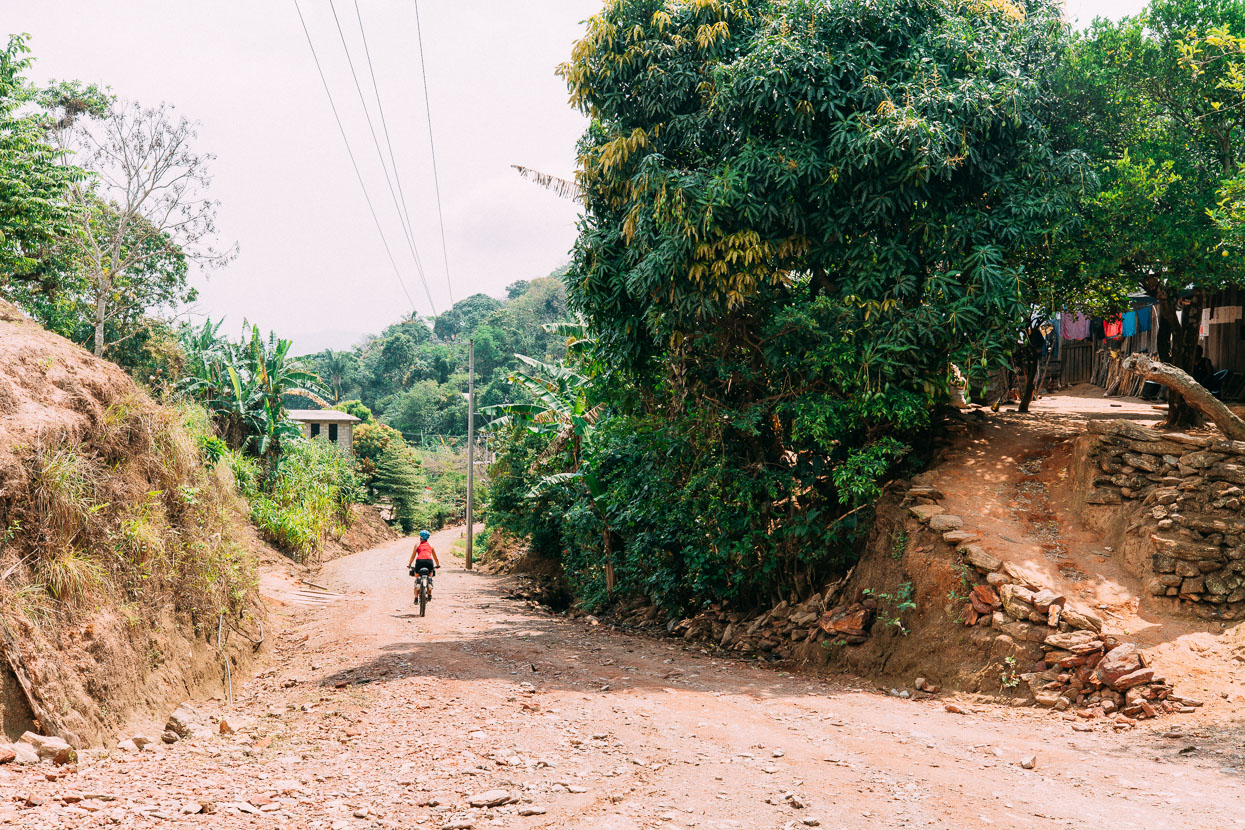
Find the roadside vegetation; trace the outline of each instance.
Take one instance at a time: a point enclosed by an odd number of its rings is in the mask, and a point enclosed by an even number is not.
[[[296,558],[312,559],[360,501],[381,505],[406,532],[456,521],[465,513],[468,341],[475,341],[476,405],[489,424],[490,479],[479,491],[488,527],[559,563],[578,600],[589,608],[638,597],[680,614],[715,602],[746,609],[810,594],[854,564],[884,485],[924,465],[947,408],[963,391],[979,398],[997,373],[1019,368],[1031,397],[1042,329],[1059,310],[1107,316],[1125,309],[1130,291],[1148,291],[1160,306],[1159,358],[1192,370],[1201,311],[1216,291],[1245,284],[1245,146],[1238,121],[1245,97],[1245,6],[1237,0],[1153,0],[1142,14],[1073,31],[1054,0],[981,2],[756,0],[654,3],[609,0],[559,71],[589,125],[580,142],[576,182],[555,185],[584,205],[572,262],[551,276],[512,284],[503,300],[476,293],[433,319],[403,318],[353,348],[297,357],[293,343],[252,327],[232,341],[217,323],[179,324],[171,312],[193,296],[187,265],[223,265],[235,250],[214,240],[214,204],[204,195],[211,156],[193,151],[194,126],[164,107],[144,108],[82,83],[35,88],[25,81],[26,41],[14,37],[0,56],[0,181],[22,182],[23,198],[0,195],[0,290],[41,323],[122,366],[162,399],[204,408],[212,430],[195,433],[205,462],[232,473],[261,532]],[[120,145],[128,152],[163,159],[188,185],[167,208],[188,221],[171,225],[109,190]],[[354,462],[303,441],[286,408],[334,405],[359,417]],[[47,581],[69,597],[99,576],[67,554]],[[1187,426],[1198,414],[1176,395],[1168,423]],[[169,137],[184,150],[165,158]]]
[[[958,365],[977,386],[1009,359],[1022,310],[1020,251],[1058,229],[1084,176],[1082,157],[1052,141],[1049,122],[1054,96],[1044,79],[1058,60],[1060,21],[1055,5],[972,7],[943,3],[719,3],[650,7],[608,3],[562,70],[576,104],[594,119],[580,146],[579,173],[586,213],[575,254],[570,303],[592,338],[561,366],[532,365],[532,380],[545,388],[541,411],[519,404],[504,409],[501,458],[494,473],[494,520],[561,560],[574,591],[591,607],[637,593],[676,613],[717,601],[748,608],[808,594],[853,563],[883,483],[921,461]]]
[[[1160,302],[1160,357],[1191,370],[1200,312],[1210,293],[1242,283],[1239,204],[1245,151],[1237,124],[1245,90],[1245,4],[1154,0],[1142,14],[1073,31],[1054,2],[724,2],[715,3],[606,3],[561,70],[576,105],[593,120],[581,141],[576,187],[585,212],[567,281],[569,309],[584,325],[561,362],[534,357],[512,373],[512,398],[490,410],[498,457],[492,469],[490,523],[559,563],[579,601],[590,608],[637,596],[680,615],[717,603],[747,609],[810,594],[855,562],[883,484],[923,465],[947,406],[962,387],[980,397],[994,374],[1014,366],[1033,379],[1041,327],[1062,309],[1106,316],[1126,309],[1128,292],[1147,291]],[[1197,415],[1176,398],[1169,422],[1187,424]]]
[[[7,498],[5,548],[20,555],[5,572],[0,588],[25,618],[34,622],[53,621],[56,612],[116,600],[137,617],[151,613],[169,597],[198,625],[209,625],[220,613],[235,618],[247,607],[248,594],[255,587],[253,557],[237,540],[233,525],[240,506],[229,469],[208,464],[203,448],[213,430],[204,410],[192,404],[158,408],[140,396],[125,396],[108,406],[101,429],[83,440],[55,439],[28,447],[24,474]]]

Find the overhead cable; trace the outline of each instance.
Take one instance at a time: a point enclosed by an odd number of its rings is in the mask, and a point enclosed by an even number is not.
[[[408,227],[413,228],[397,163],[385,115],[364,26],[361,16],[358,0],[354,0],[356,15],[372,85],[390,161],[390,166],[393,172],[398,194]],[[454,303],[452,286],[449,286],[450,304]],[[436,180],[435,159],[435,149],[433,153],[434,173],[434,185]],[[444,254],[444,226],[442,221],[441,230]],[[447,283],[448,281],[448,260],[447,265]]]
[[[334,0],[328,0],[360,102],[363,107],[365,117],[385,178],[389,191],[409,248],[416,265],[417,273],[435,313],[435,304],[432,299],[422,262],[415,243],[411,228],[403,213],[395,188],[384,159],[384,155],[360,84],[357,75],[349,47],[346,41],[335,7]]]
[[[421,73],[422,77],[433,174],[435,195],[438,213],[445,271],[451,303],[453,303],[453,291],[449,265],[441,198],[439,187],[439,178],[435,152],[435,146],[425,62],[425,58],[420,21],[418,0],[414,0],[414,4]]]
[[[413,310],[418,310],[405,284],[386,238],[350,144],[321,65],[298,1],[293,0],[294,5],[313,57],[320,78],[352,165],[387,255],[401,287]]]

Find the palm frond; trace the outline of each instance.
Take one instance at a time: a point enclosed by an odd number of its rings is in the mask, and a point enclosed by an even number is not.
[[[583,203],[584,193],[576,182],[519,165],[513,163],[511,167],[517,171],[523,178],[551,191],[561,198]]]
[[[542,478],[525,494],[529,498],[538,498],[551,490],[580,478],[582,474],[578,471],[571,471],[567,472],[556,473]]]

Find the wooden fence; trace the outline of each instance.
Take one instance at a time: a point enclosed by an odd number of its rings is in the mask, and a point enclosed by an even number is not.
[[[1059,381],[1061,385],[1069,385],[1079,383],[1089,382],[1093,376],[1094,362],[1094,343],[1088,340],[1074,342],[1066,341],[1061,343],[1059,366]]]

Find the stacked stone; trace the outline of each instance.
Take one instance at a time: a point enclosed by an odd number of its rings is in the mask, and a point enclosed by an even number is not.
[[[1126,718],[1148,718],[1175,712],[1192,712],[1201,702],[1175,695],[1173,688],[1153,668],[1146,665],[1144,655],[1134,643],[1122,643],[1110,635],[1088,631],[1078,630],[1053,634],[1043,641],[1044,658],[1033,671],[1020,676],[1027,684],[1037,703],[1062,711],[1076,706],[1085,714],[1120,715]]]
[[[1010,562],[1004,562],[976,542],[976,534],[963,528],[962,518],[946,513],[935,501],[939,495],[923,488],[910,494],[912,515],[933,530],[942,530],[942,540],[955,547],[964,564],[976,572],[978,584],[972,586],[959,618],[967,625],[998,632],[990,640],[992,653],[999,658],[1012,657],[1021,668],[1032,668],[1015,674],[1016,684],[1024,683],[1036,703],[1060,711],[1072,709],[1086,719],[1110,716],[1120,725],[1166,713],[1190,711],[1201,703],[1175,695],[1171,686],[1144,663],[1144,657],[1136,644],[1123,642],[1104,632],[1102,620],[1085,609],[1072,606],[1065,597],[1042,585],[1037,576]]]
[[[723,649],[739,653],[762,653],[774,659],[791,659],[795,646],[814,636],[823,613],[822,594],[818,593],[799,603],[784,601],[763,613],[747,615],[740,612],[726,612],[719,608],[712,607],[691,618],[670,622],[667,626],[668,631],[689,640],[707,641]]]
[[[690,641],[709,643],[720,648],[742,654],[760,654],[770,659],[780,660],[793,658],[795,646],[819,635],[819,623],[823,617],[823,594],[817,593],[800,602],[783,601],[764,612],[745,613],[726,610],[716,604],[692,617],[664,621],[666,632]],[[659,609],[639,599],[615,610],[612,618],[620,627],[633,629],[656,628],[663,624]],[[840,625],[847,627],[855,623],[857,628],[847,633],[850,642],[860,642],[867,637],[868,626],[872,619],[872,609],[864,614],[841,620]]]
[[[1100,471],[1086,500],[1091,504],[1118,504],[1137,501],[1146,508],[1147,531],[1155,549],[1151,574],[1146,575],[1147,588],[1153,595],[1175,597],[1192,604],[1193,612],[1206,619],[1245,620],[1245,515],[1241,510],[1245,489],[1245,442],[1181,434],[1161,434],[1126,421],[1090,422],[1091,431],[1100,435],[1091,454]]]

